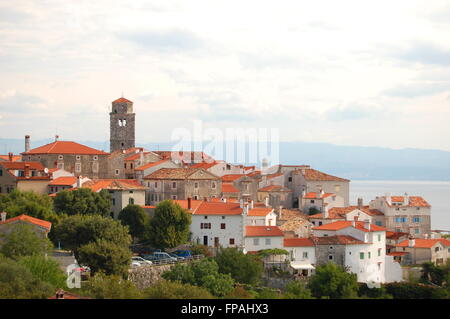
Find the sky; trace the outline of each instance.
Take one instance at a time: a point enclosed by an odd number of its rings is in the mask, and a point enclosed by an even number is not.
[[[280,141],[324,142],[345,145],[376,146],[396,148],[450,149],[450,4],[447,0],[343,1],[260,1],[246,0],[134,1],[102,0],[90,1],[17,0],[0,2],[0,138],[21,138],[28,133],[33,140],[51,138],[57,133],[63,140],[104,141],[109,139],[109,111],[113,100],[123,96],[133,101],[137,116],[136,139],[142,143],[170,141],[172,133],[177,128],[191,129],[195,120],[202,121],[203,126],[223,130],[227,128],[278,128]]]

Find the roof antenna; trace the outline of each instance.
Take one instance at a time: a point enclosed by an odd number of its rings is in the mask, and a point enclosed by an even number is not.
[[[122,91],[122,99],[124,97],[123,90]]]

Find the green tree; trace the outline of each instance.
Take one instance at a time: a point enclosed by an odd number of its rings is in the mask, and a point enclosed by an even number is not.
[[[189,213],[171,200],[164,200],[156,208],[154,217],[150,219],[149,226],[147,232],[147,237],[154,246],[161,249],[172,248],[185,243],[188,241],[190,233],[189,227],[191,223],[191,217]]]
[[[214,298],[208,290],[204,288],[188,284],[184,284],[180,282],[176,281],[167,281],[161,280],[149,287],[144,290],[143,294],[145,299],[212,299]]]
[[[4,236],[4,240],[0,250],[0,253],[9,258],[18,259],[23,256],[40,255],[44,255],[52,250],[52,244],[49,239],[42,235],[36,233],[31,225],[20,223],[12,225],[11,233]]]
[[[212,255],[209,250],[207,246],[198,244],[195,244],[194,246],[193,244],[190,250],[191,250],[191,254],[194,255],[201,255],[209,257],[213,256]]]
[[[20,191],[15,189],[11,192],[3,196],[0,196],[0,211],[8,212],[8,217],[13,217],[25,214],[29,216],[52,222],[52,224],[57,224],[59,220],[58,215],[54,212],[52,199],[47,195],[42,195],[29,191]]]
[[[21,265],[27,268],[31,273],[34,277],[42,281],[50,284],[56,288],[66,288],[66,281],[67,277],[65,273],[61,270],[60,266],[57,261],[50,257],[47,257],[36,255],[30,256],[23,257],[17,262]]]
[[[120,246],[111,241],[99,239],[95,242],[91,242],[78,248],[78,255],[77,260],[79,264],[89,266],[91,270],[91,274],[95,274],[99,271],[103,272],[107,275],[120,275],[124,277],[127,276],[132,254],[129,248],[124,246]]]
[[[88,215],[92,215],[96,214],[104,216],[110,216],[111,210],[111,197],[107,191],[103,190],[99,192],[94,192],[88,188],[80,188],[72,191],[66,190],[57,193],[54,199],[54,206],[55,210],[58,214],[77,215],[75,214]]]
[[[146,230],[146,226],[149,222],[149,218],[142,207],[138,205],[132,205],[130,204],[120,211],[118,218],[122,223],[124,225],[129,227],[129,232],[133,238],[142,238]]]
[[[78,257],[78,248],[91,242],[95,242],[99,239],[101,239],[114,242],[116,245],[129,247],[131,243],[131,238],[128,232],[128,228],[124,226],[119,222],[108,217],[104,217],[97,215],[75,215],[66,218],[61,221],[54,230],[54,236],[56,240],[60,241],[63,248],[73,251],[77,259]]]
[[[330,261],[328,264],[319,266],[316,269],[316,273],[311,278],[308,287],[311,291],[314,297],[318,298],[327,297],[334,299],[339,299],[356,298],[358,289],[356,274],[346,272],[344,268]]]
[[[441,286],[445,283],[447,282],[446,278],[448,278],[450,267],[450,260],[446,263],[448,264],[440,265],[438,266],[431,262],[426,262],[422,264],[422,273],[421,280],[426,283],[430,282],[437,285]]]
[[[184,284],[189,284],[205,288],[212,294],[218,297],[222,297],[230,293],[233,289],[234,285],[234,281],[229,274],[222,274],[218,272],[218,266],[215,261],[206,258],[187,264],[178,264],[173,267],[162,275],[164,279],[172,281],[179,281]]]
[[[273,289],[267,287],[263,287],[262,289],[258,291],[255,297],[257,299],[280,299],[281,295],[281,294]]]
[[[142,294],[131,281],[125,279],[120,276],[116,275],[110,275],[108,276],[101,272],[89,278],[87,282],[83,284],[82,290],[80,294],[86,296],[96,299],[138,299],[142,298]]]
[[[55,288],[51,285],[33,276],[30,270],[15,261],[2,257],[0,259],[0,299],[39,299],[51,297],[55,292]]]
[[[264,267],[262,262],[258,256],[246,254],[236,248],[221,248],[215,258],[216,261],[219,267],[219,272],[225,274],[230,274],[233,279],[237,282],[247,284],[254,285],[259,283]]]
[[[286,287],[286,290],[283,296],[283,299],[314,299],[312,296],[311,292],[306,286],[306,284],[297,280],[292,280],[294,281],[289,282]]]

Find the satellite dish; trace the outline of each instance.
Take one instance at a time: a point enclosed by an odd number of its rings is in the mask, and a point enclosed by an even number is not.
[[[44,168],[44,171],[47,175],[49,171],[49,169],[48,168]]]

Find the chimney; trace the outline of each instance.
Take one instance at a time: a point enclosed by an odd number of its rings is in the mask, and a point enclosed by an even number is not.
[[[222,197],[221,201],[225,203],[227,202],[227,198],[223,197]]]
[[[7,213],[5,212],[1,212],[0,215],[0,221],[2,222],[6,221],[6,219]]]
[[[390,205],[392,204],[391,200],[391,196],[390,193],[385,193],[385,198],[388,204]]]
[[[357,200],[357,204],[358,208],[359,209],[361,210],[363,206],[363,200],[362,198],[358,198]]]
[[[8,153],[9,162],[12,162],[13,160],[13,153],[11,152]]]
[[[140,157],[140,164],[141,166],[144,165],[144,155],[143,148],[141,148],[139,149]]]
[[[267,196],[265,199],[265,207],[268,207],[269,205],[269,199]]]
[[[282,206],[279,206],[279,218],[282,219]]]
[[[30,149],[30,135],[25,135],[25,152],[28,152]]]
[[[408,193],[405,192],[404,196],[404,200],[403,205],[405,206],[409,205],[409,198]]]
[[[83,177],[79,176],[77,178],[77,188],[81,188],[82,184],[82,178]]]
[[[428,239],[429,234],[428,236],[428,234],[424,234],[424,238],[427,239]]]
[[[306,195],[306,191],[307,190],[303,189],[302,193],[302,197],[303,199]]]
[[[243,211],[243,215],[248,215],[248,204],[244,204]]]
[[[30,166],[29,164],[25,164],[24,167],[24,176],[25,178],[29,178],[29,174]]]
[[[55,135],[55,142],[58,141],[59,137],[59,135]]]
[[[323,216],[324,218],[328,218],[329,216],[328,210],[327,206],[324,207]]]
[[[414,247],[415,245],[415,239],[411,237],[408,239],[408,247]]]
[[[250,209],[253,209],[254,207],[254,202],[252,199],[250,202]]]
[[[192,208],[192,201],[191,197],[188,197],[187,200],[188,210],[191,210]]]
[[[365,228],[369,230],[370,230],[370,224],[371,224],[370,220],[365,220],[364,223],[364,228]]]
[[[358,220],[358,216],[354,216],[354,218],[352,222],[352,227],[356,227],[356,224]]]
[[[244,200],[241,198],[239,202],[240,204],[240,208],[243,208],[244,204]]]

